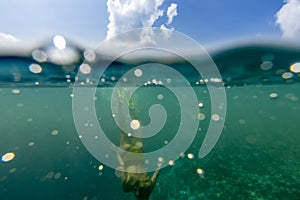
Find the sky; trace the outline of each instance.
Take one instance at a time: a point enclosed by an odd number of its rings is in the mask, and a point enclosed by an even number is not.
[[[156,27],[165,28],[181,32],[192,38],[201,44],[205,45],[222,43],[227,41],[244,40],[269,39],[277,40],[279,39],[300,41],[300,0],[208,0],[89,0],[82,1],[66,0],[1,0],[0,15],[0,45],[10,42],[36,42],[45,40],[57,34],[61,35],[79,44],[89,46],[94,46],[106,39],[111,37],[116,34],[135,28],[148,27]]]

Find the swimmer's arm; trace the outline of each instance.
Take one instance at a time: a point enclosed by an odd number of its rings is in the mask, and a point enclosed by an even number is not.
[[[118,152],[116,151],[117,158],[119,165],[123,167],[124,165],[125,167],[125,164],[122,158]]]
[[[120,167],[124,167],[125,165],[124,161],[123,160],[116,147],[114,146],[111,148],[115,151],[119,165]]]
[[[161,165],[163,164],[159,163],[158,162],[158,167],[154,173],[151,178],[152,183],[155,184],[161,168]]]

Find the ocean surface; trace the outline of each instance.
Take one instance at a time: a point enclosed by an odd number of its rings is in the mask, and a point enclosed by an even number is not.
[[[166,64],[184,76],[190,82],[188,86],[158,68],[152,68],[158,77],[153,76],[135,91],[135,112],[142,126],[150,123],[148,112],[152,104],[160,104],[165,108],[167,118],[163,128],[155,136],[144,139],[145,152],[150,152],[161,149],[174,139],[181,124],[181,103],[167,86],[171,82],[185,92],[185,87],[190,87],[197,97],[199,113],[196,117],[198,125],[195,137],[189,146],[174,162],[170,162],[162,169],[151,199],[189,200],[262,199],[276,199],[287,200],[300,199],[300,52],[300,48],[284,44],[261,43],[253,42],[215,49],[209,53],[221,73],[226,95],[223,106],[226,106],[226,116],[219,116],[211,112],[212,105],[211,96],[207,84],[211,82],[220,83],[218,79],[206,79],[200,76],[189,62],[159,58]],[[78,81],[77,72],[89,73],[90,68],[81,64],[93,56],[90,50],[70,45],[62,53],[49,43],[31,49],[16,51],[1,49],[0,56],[0,200],[23,199],[77,199],[82,200],[123,199],[134,200],[134,195],[130,193],[123,193],[120,180],[115,174],[115,170],[93,156],[83,143],[81,135],[76,128],[73,113],[72,100],[76,97],[74,92],[75,82],[79,83],[78,88],[95,88],[95,108],[98,121],[112,144],[118,145],[120,131],[116,124],[111,106],[111,100],[113,91],[119,81],[127,81],[132,84],[133,80],[125,80],[123,74],[140,64],[153,63],[146,60],[131,62],[120,60],[112,62],[98,81],[87,79]],[[197,157],[211,120],[216,124],[224,122],[224,126],[221,135],[213,149],[203,158]],[[135,71],[137,77],[142,76],[142,71]],[[105,62],[106,58],[100,56],[99,60]],[[95,126],[90,121],[85,126]],[[171,148],[178,149],[182,148],[178,145]]]

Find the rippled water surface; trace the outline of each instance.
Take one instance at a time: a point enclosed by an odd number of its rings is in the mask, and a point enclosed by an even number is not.
[[[196,117],[199,122],[197,134],[191,146],[173,163],[162,169],[155,190],[150,198],[155,199],[300,199],[300,175],[300,114],[300,49],[291,48],[286,45],[272,45],[248,44],[211,52],[211,56],[219,69],[225,86],[227,105],[226,119],[211,113],[211,99],[206,83],[218,80],[212,79],[207,80],[202,78],[189,63],[173,61],[168,64],[186,77],[197,97],[200,111]],[[56,52],[49,46],[44,46],[19,54],[0,52],[0,120],[0,199],[134,199],[133,195],[122,192],[120,180],[115,175],[115,171],[92,156],[82,143],[75,127],[72,111],[73,86],[78,70],[89,70],[81,65],[84,59],[91,55],[87,50],[71,47],[65,52]],[[145,151],[154,151],[161,148],[174,138],[180,122],[180,104],[173,93],[165,86],[172,80],[179,88],[181,83],[168,74],[162,79],[149,79],[136,93],[136,113],[142,125],[150,123],[148,111],[152,104],[161,104],[169,115],[164,128],[154,137],[145,140]],[[124,73],[136,65],[116,60],[106,71],[97,84],[95,107],[99,122],[112,142],[118,146],[119,134],[110,106],[112,90]],[[225,119],[224,129],[215,147],[206,157],[199,159],[198,154],[211,119],[218,123]],[[83,80],[82,87],[96,86],[94,80]],[[86,126],[94,126],[88,121]]]

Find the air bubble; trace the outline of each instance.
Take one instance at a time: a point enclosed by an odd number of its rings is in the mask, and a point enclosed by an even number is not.
[[[201,102],[200,101],[198,105],[200,108],[204,107],[204,104]]]
[[[200,168],[196,168],[198,169],[196,170],[198,175],[199,175],[200,178],[204,178],[204,170]]]
[[[169,160],[168,164],[171,166],[172,166],[176,163],[172,160]]]
[[[20,94],[20,90],[18,89],[13,89],[12,92],[14,94]]]
[[[59,50],[65,49],[66,45],[66,42],[63,36],[59,35],[56,35],[53,39],[54,46],[59,49],[61,49]]]
[[[201,113],[198,114],[198,119],[200,120],[204,120],[205,118],[205,114]]]
[[[87,61],[91,62],[95,61],[96,57],[96,54],[91,50],[85,50],[84,53],[84,57]]]
[[[188,153],[187,156],[189,159],[194,159],[194,155],[192,153]]]
[[[59,131],[58,130],[54,130],[50,133],[54,136],[55,136],[59,134]]]
[[[288,79],[292,78],[293,74],[290,72],[286,72],[282,74],[282,78],[287,79]]]
[[[219,121],[220,120],[220,116],[217,114],[213,114],[211,118],[212,118],[213,121]]]
[[[141,69],[137,69],[134,71],[134,75],[137,77],[141,77],[143,73]]]
[[[140,128],[140,122],[137,120],[132,120],[130,123],[130,127],[134,130],[136,130]]]
[[[36,144],[32,141],[28,143],[28,146],[32,147],[33,146]]]
[[[13,168],[9,170],[9,173],[13,173],[16,172],[17,169],[15,168]]]
[[[84,74],[89,74],[91,71],[91,69],[90,65],[83,63],[85,64],[81,64],[79,68],[80,71]]]
[[[104,167],[101,163],[101,165],[99,165],[98,169],[100,170],[98,171],[102,171],[104,168]]]
[[[278,97],[278,94],[276,93],[270,93],[269,96],[270,98],[274,99]]]
[[[158,94],[157,97],[158,100],[163,100],[164,96],[162,94]]]
[[[161,157],[159,157],[158,160],[158,162],[162,163],[163,161],[164,163],[164,159]]]
[[[10,153],[7,153],[3,155],[1,160],[4,162],[8,162],[14,159],[15,155],[13,152],[8,152]]]
[[[48,57],[47,55],[44,51],[37,49],[33,51],[32,54],[33,59],[39,62],[46,62]]]
[[[299,62],[292,64],[290,67],[290,71],[296,73],[300,73],[300,62]]]
[[[54,179],[59,179],[61,177],[61,173],[59,172],[58,172],[54,175]]]
[[[264,61],[266,62],[263,62],[260,66],[261,69],[265,71],[269,70],[273,67],[273,63],[269,61]]]

